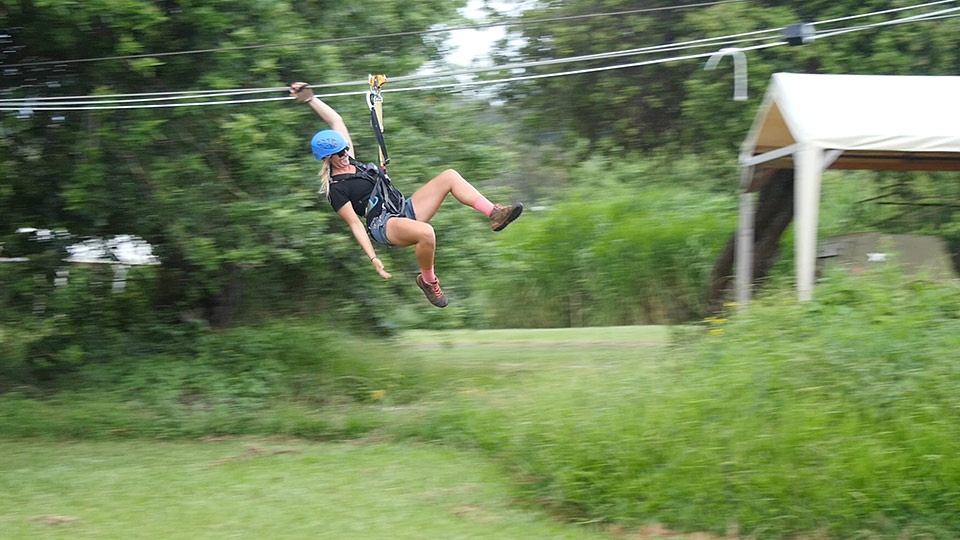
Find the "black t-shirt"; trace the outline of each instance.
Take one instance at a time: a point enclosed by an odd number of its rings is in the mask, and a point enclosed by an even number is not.
[[[361,217],[365,216],[370,195],[373,189],[373,183],[364,177],[350,173],[332,176],[329,188],[329,198],[332,208],[337,211],[348,202],[352,203],[354,211]],[[376,216],[371,215],[366,217],[368,221]]]
[[[399,212],[404,202],[404,196],[384,177],[385,183],[380,183],[380,169],[374,164],[364,164],[351,158],[350,163],[355,167],[356,172],[337,175],[331,177],[328,195],[332,208],[337,211],[349,202],[353,204],[353,209],[358,216],[365,217],[368,224],[383,213],[385,207],[394,212]],[[377,190],[377,195],[372,194]]]

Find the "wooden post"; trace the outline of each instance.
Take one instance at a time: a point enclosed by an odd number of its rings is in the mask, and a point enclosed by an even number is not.
[[[799,301],[803,302],[812,299],[816,268],[816,257],[818,220],[820,199],[821,180],[824,150],[808,143],[803,143],[794,156],[795,170],[795,259],[796,285]]]
[[[741,170],[740,199],[738,225],[735,248],[735,259],[736,263],[735,298],[738,305],[743,306],[749,303],[751,296],[754,247],[755,194],[748,191],[753,178],[754,166],[743,166]]]

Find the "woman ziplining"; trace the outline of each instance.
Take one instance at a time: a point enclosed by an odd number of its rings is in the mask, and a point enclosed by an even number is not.
[[[333,108],[315,96],[306,82],[294,82],[289,89],[290,94],[299,102],[308,104],[330,128],[316,132],[311,141],[313,156],[322,163],[320,170],[320,193],[325,194],[333,209],[348,225],[356,240],[381,276],[386,279],[392,277],[376,254],[371,238],[379,244],[400,247],[415,246],[415,255],[420,271],[415,280],[418,286],[433,305],[442,308],[449,302],[441,289],[434,267],[436,244],[435,231],[429,223],[449,193],[463,205],[471,207],[487,216],[494,231],[499,231],[518,218],[523,210],[522,202],[505,206],[492,203],[454,169],[445,170],[415,191],[409,198],[405,198],[391,185],[382,168],[356,161],[354,147],[344,120]],[[359,217],[365,217],[367,225],[363,225]]]

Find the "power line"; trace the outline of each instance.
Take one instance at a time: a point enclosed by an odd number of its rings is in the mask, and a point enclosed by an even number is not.
[[[683,42],[571,57],[515,63],[483,68],[477,68],[434,74],[420,74],[392,77],[392,82],[406,82],[434,78],[446,78],[490,72],[496,72],[590,60],[594,60],[660,52],[673,52],[696,48],[726,46],[768,38],[757,37],[745,39],[735,39],[783,31],[783,27],[694,40]],[[101,101],[110,98],[145,98],[127,101],[154,101],[153,96],[171,96],[163,99],[190,99],[196,97],[210,97],[214,94],[221,96],[285,91],[288,87],[272,87],[234,90],[213,90],[100,95],[92,96],[46,97],[29,98],[29,101],[56,101],[61,104],[67,100],[81,100],[94,99]],[[365,84],[366,80],[335,83],[311,84],[311,88],[329,88],[349,86],[353,87]],[[24,102],[20,97],[10,99],[0,99],[0,103]]]
[[[960,7],[957,7],[916,15],[894,20],[875,23],[842,29],[840,29],[815,37],[818,39],[869,29],[909,22],[919,22],[954,17],[958,15],[946,15],[946,14],[960,11]]]
[[[245,89],[232,91],[172,92],[63,97],[57,98],[52,97],[29,99],[0,99],[0,106],[21,104],[21,108],[29,108],[35,110],[86,110],[81,108],[67,108],[67,106],[88,105],[87,100],[96,100],[98,105],[118,103],[144,103],[162,101],[180,100],[287,91],[288,87],[275,87],[258,89]],[[439,79],[471,74],[491,72],[499,72],[576,62],[608,59],[654,53],[669,52],[678,52],[690,49],[709,47],[713,49],[719,46],[733,45],[769,38],[753,38],[730,41],[715,41],[726,37],[721,37],[676,44],[672,44],[586,55],[513,64],[447,73],[404,76],[393,78],[393,82],[408,82],[426,79]],[[351,86],[356,87],[364,84],[368,81],[351,81],[349,82],[312,85],[310,88]],[[211,104],[244,103],[288,99],[289,96],[256,100],[211,102]],[[326,94],[320,97],[330,97],[361,94],[365,92],[342,92],[344,93]],[[105,98],[134,98],[114,100]],[[441,85],[428,88],[445,87]],[[712,52],[703,56],[710,56]],[[456,84],[448,86],[460,86]]]
[[[842,17],[818,22],[815,24],[822,25],[831,24],[837,22],[841,22],[866,17],[892,13],[897,12],[947,3],[952,3],[957,0],[940,0],[937,1],[911,6],[896,8],[875,12]]]
[[[383,89],[383,93],[396,93],[482,85],[488,85],[536,79],[549,78],[636,67],[708,57],[716,53],[705,53],[623,64],[597,67],[561,72],[530,75],[522,75],[492,80],[478,80],[411,87]],[[104,110],[190,106],[200,106],[264,102],[284,100],[289,100],[291,97],[276,97],[245,100],[217,101],[186,103],[177,103],[138,105],[113,105],[104,107],[87,105],[75,106],[32,107],[28,106],[18,107],[0,106],[0,110],[20,110],[26,108],[36,111],[45,111],[56,110],[60,111],[77,110]],[[317,95],[324,98],[366,94],[365,90],[331,94]],[[745,51],[784,45],[786,41],[779,42],[741,49]]]
[[[472,25],[416,31],[407,31],[359,36],[352,36],[295,42],[239,46],[140,54],[51,61],[27,62],[8,65],[4,68],[14,68],[47,65],[59,65],[105,61],[139,59],[236,51],[333,43],[435,34],[461,30],[479,30],[498,27],[533,25],[554,22],[611,16],[615,16],[702,7],[741,2],[745,0],[718,0],[718,1],[662,7],[554,17],[523,21],[514,20]]]
[[[268,89],[242,89],[236,90],[154,93],[136,94],[93,95],[89,96],[76,96],[64,98],[50,97],[44,97],[21,99],[0,100],[0,104],[8,103],[35,102],[53,102],[57,105],[77,105],[82,104],[89,100],[95,100],[99,103],[117,103],[162,101],[196,99],[200,97],[207,98],[235,96],[239,95],[263,93]],[[134,99],[111,100],[106,98],[128,97],[139,96]],[[280,91],[286,88],[277,88],[272,91]],[[138,97],[140,96],[161,96],[159,97]]]
[[[527,75],[522,75],[494,80],[474,81],[464,81],[456,83],[433,85],[395,89],[384,89],[383,92],[396,92],[420,90],[427,90],[444,88],[485,84],[498,84],[510,82],[548,78],[622,69],[689,60],[713,56],[716,52],[711,52],[637,62],[607,66],[602,66],[562,72]],[[786,45],[787,41],[781,41],[739,49],[742,51],[757,50],[778,46]]]
[[[426,78],[453,77],[493,71],[502,71],[510,69],[523,69],[543,65],[569,63],[584,60],[609,58],[654,52],[680,51],[695,47],[701,43],[717,42],[745,36],[765,34],[783,31],[781,27],[776,28],[670,44],[581,56],[503,65],[490,68],[478,68],[434,75],[412,75],[396,77],[393,81],[404,82]],[[188,97],[172,97],[168,99],[191,99],[203,94],[216,94],[220,96],[283,91],[286,87],[253,89],[146,93],[142,94],[123,94],[92,96],[54,97],[38,97],[31,100],[43,100],[95,99],[100,100],[116,97],[155,96],[166,96],[184,95]],[[954,0],[942,0],[918,5],[844,17],[813,23],[819,25],[841,21],[896,12],[946,3]],[[554,18],[549,20],[588,17],[667,9],[669,8],[651,8],[644,10],[632,10],[627,12],[599,13],[576,16]],[[312,88],[326,88],[361,85],[365,81],[346,81],[348,82],[311,85]],[[736,45],[740,43],[764,39],[757,38],[714,43],[710,46]],[[710,2],[712,3],[688,4],[673,8],[696,7],[720,4],[725,2]],[[870,27],[841,28],[840,34]],[[0,103],[23,101],[19,99],[0,99]],[[880,24],[888,24],[913,19],[908,18]],[[921,14],[912,18],[922,17],[927,18],[929,14]],[[141,101],[157,101],[152,99],[144,99]]]
[[[691,41],[678,44],[667,44],[644,48],[525,63],[473,70],[469,73],[500,71],[569,62],[602,59],[654,52],[673,52],[706,46],[715,47],[720,44],[734,44],[765,39],[756,37],[723,43],[705,43],[712,41],[772,32],[768,30]],[[564,76],[658,64],[713,56],[714,52],[645,61],[544,74],[522,75],[492,80],[466,81],[411,87],[384,89],[383,92],[402,92],[494,84]],[[143,105],[99,106],[113,102],[99,101],[96,106],[59,101],[49,106],[38,106],[34,100],[0,100],[0,110],[99,110],[235,104],[289,100],[289,96],[241,100],[154,104]],[[819,39],[884,26],[956,17],[960,14],[946,15],[960,9],[952,8],[884,22],[839,29],[816,37]],[[262,89],[247,89],[232,91],[199,91],[192,94],[188,92],[176,92],[149,94],[129,94],[125,96],[166,95],[177,94],[176,98],[139,99],[119,101],[125,103],[174,99],[189,99],[270,92],[286,91],[287,87]],[[453,73],[399,77],[393,80],[412,81],[422,79],[447,78]],[[778,41],[738,49],[742,51],[758,50],[784,45],[786,41]],[[366,94],[365,90],[318,95],[323,98]],[[366,84],[367,80],[349,83],[334,83],[312,87],[327,87]],[[99,96],[89,96],[93,99]]]

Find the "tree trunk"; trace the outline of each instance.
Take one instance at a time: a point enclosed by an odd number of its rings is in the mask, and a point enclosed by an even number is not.
[[[210,299],[212,303],[208,315],[208,319],[211,325],[216,328],[226,328],[231,324],[239,309],[243,286],[240,266],[228,262],[224,267],[224,284],[219,294]]]
[[[753,283],[756,287],[766,278],[779,256],[780,240],[784,231],[792,221],[794,213],[794,171],[790,169],[776,170],[761,190],[754,224],[755,236],[754,240]],[[736,231],[718,258],[711,275],[711,282],[707,295],[707,307],[714,312],[721,310],[723,302],[731,297],[734,274],[734,262]]]

